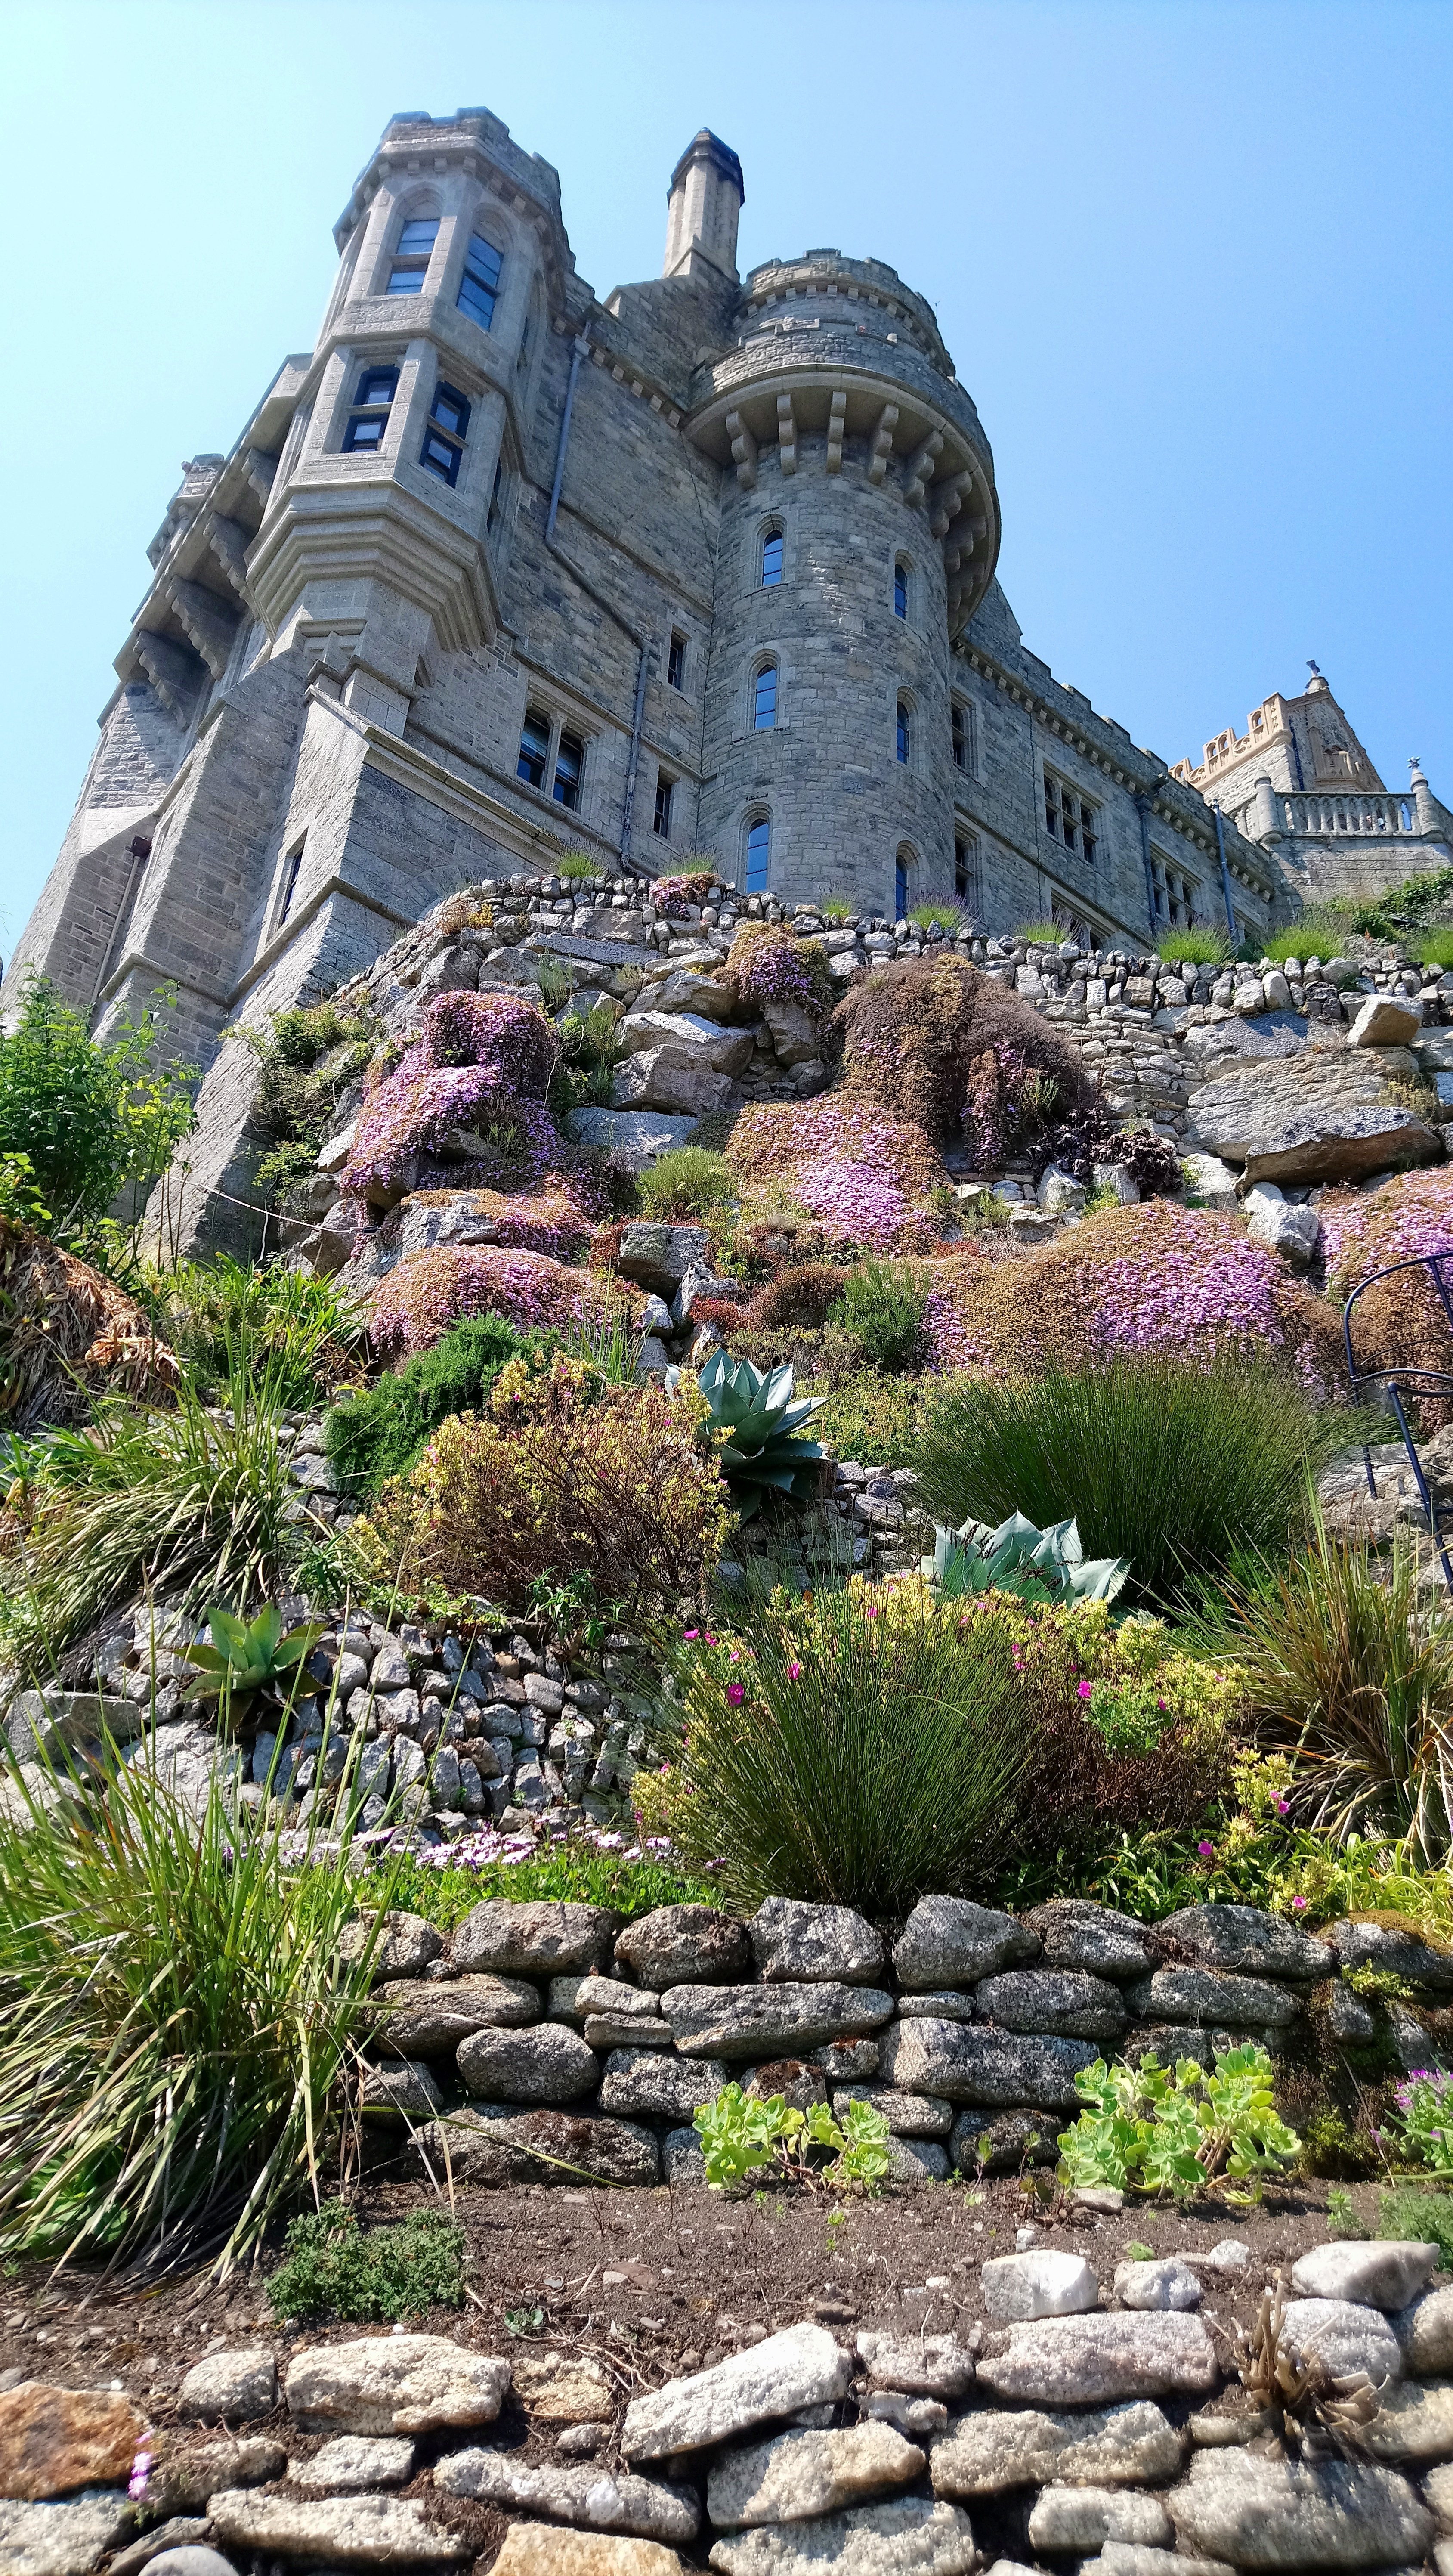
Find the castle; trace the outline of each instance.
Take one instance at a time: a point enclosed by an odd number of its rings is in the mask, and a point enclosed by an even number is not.
[[[1052,915],[1099,945],[1139,948],[1170,925],[1201,919],[1253,938],[1319,893],[1379,886],[1449,860],[1453,824],[1417,769],[1407,792],[1386,792],[1320,674],[1301,699],[1271,698],[1191,765],[1168,767],[1029,652],[995,575],[1001,524],[991,448],[926,302],[885,265],[822,248],[736,273],[742,166],[711,132],[697,134],[671,176],[663,275],[598,298],[574,270],[555,172],[486,111],[392,119],[335,228],[339,269],[315,349],[286,360],[228,454],[193,459],[149,551],[152,568],[71,826],[6,979],[37,966],[102,1029],[168,982],[177,989],[180,1044],[207,1065],[224,1027],[332,989],[457,885],[551,868],[571,850],[618,874],[671,874],[701,852],[745,891],[784,903],[835,896],[890,923],[923,897],[955,898],[990,932]]]

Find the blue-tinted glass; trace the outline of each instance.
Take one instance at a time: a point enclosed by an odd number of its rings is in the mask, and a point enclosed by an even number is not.
[[[897,710],[896,738],[897,746],[897,757],[900,763],[908,764],[911,750],[909,714],[907,708],[900,703]]]
[[[780,583],[782,578],[784,541],[781,532],[773,532],[763,541],[761,586],[774,586]]]
[[[770,824],[760,820],[750,828],[747,839],[747,859],[746,884],[748,892],[760,893],[767,890],[770,846]]]
[[[900,860],[895,865],[895,918],[902,918],[906,916],[908,905],[908,876],[905,864]]]
[[[395,268],[391,273],[388,281],[387,292],[391,294],[412,294],[420,291],[424,281],[424,270],[418,267],[408,268]]]
[[[421,461],[425,467],[438,475],[452,486],[456,481],[460,451],[430,429],[426,433],[421,451]]]
[[[471,236],[466,263],[468,269],[473,270],[487,287],[498,289],[500,283],[502,262],[501,253],[482,236]]]
[[[906,570],[900,565],[895,567],[894,580],[894,605],[896,615],[901,619],[906,619],[908,604],[908,588]]]
[[[549,749],[549,727],[543,720],[528,714],[522,732],[517,769],[518,776],[536,787],[543,787]]]
[[[400,235],[396,256],[426,256],[431,252],[439,227],[438,219],[416,219],[405,224]]]
[[[496,298],[494,294],[475,277],[470,270],[466,269],[457,300],[458,308],[488,331],[491,327]]]
[[[451,434],[462,438],[467,430],[470,406],[467,401],[448,385],[439,384],[431,408],[431,417],[436,424]]]
[[[356,400],[358,406],[386,405],[391,402],[397,385],[397,371],[392,368],[366,370],[359,384]]]
[[[773,664],[768,664],[756,674],[754,697],[754,729],[769,729],[775,725],[777,686],[777,667]]]
[[[353,417],[348,424],[343,443],[344,452],[376,449],[381,443],[386,426],[386,419],[381,413]]]
[[[553,787],[553,798],[571,811],[579,807],[580,785],[583,762],[583,746],[578,738],[562,732],[559,743]]]

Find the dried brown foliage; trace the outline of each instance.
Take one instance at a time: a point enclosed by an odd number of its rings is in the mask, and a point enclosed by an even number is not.
[[[178,1363],[141,1308],[101,1273],[36,1232],[0,1224],[0,1419],[7,1428],[26,1434],[48,1425],[75,1425],[88,1419],[95,1396],[119,1392],[157,1402],[179,1381]]]
[[[843,1291],[848,1273],[842,1266],[825,1262],[810,1262],[784,1269],[752,1298],[745,1316],[750,1329],[765,1330],[794,1326],[820,1328]]]
[[[1000,1047],[1016,1049],[1026,1065],[1054,1083],[1054,1109],[1060,1118],[1073,1113],[1087,1094],[1078,1057],[1061,1035],[1010,991],[955,954],[896,963],[855,984],[832,1015],[844,1049],[840,1089],[871,1100],[920,1125],[939,1142],[956,1133],[975,1060]]]

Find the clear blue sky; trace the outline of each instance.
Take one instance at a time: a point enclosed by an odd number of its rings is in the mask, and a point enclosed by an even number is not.
[[[999,574],[1033,649],[1167,760],[1188,753],[1275,688],[1295,693],[1314,654],[1390,784],[1414,751],[1453,804],[1453,695],[1450,691],[1450,132],[1453,8],[1439,0],[892,0],[388,0],[0,0],[0,76],[8,103],[7,400],[0,411],[5,507],[5,820],[0,945],[13,944],[59,844],[147,568],[144,551],[189,454],[228,448],[282,355],[311,346],[333,275],[330,227],[391,112],[486,105],[558,168],[577,267],[598,292],[660,271],[669,170],[692,132],[708,123],[740,153],[747,181],[740,264],[825,244],[887,260],[930,299],[993,445],[1005,528]]]

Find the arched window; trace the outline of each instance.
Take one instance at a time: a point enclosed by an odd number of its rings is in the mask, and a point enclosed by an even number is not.
[[[470,240],[456,306],[486,331],[490,330],[501,285],[502,255],[484,236],[475,233]]]
[[[778,665],[770,660],[760,665],[754,676],[752,725],[754,730],[773,729],[777,719]]]
[[[770,852],[770,820],[765,817],[757,817],[749,826],[746,837],[746,892],[759,894],[768,891]]]
[[[391,262],[386,291],[390,294],[414,294],[422,290],[439,227],[439,218],[412,219],[404,224]]]
[[[896,751],[898,762],[904,765],[910,765],[912,746],[911,710],[908,698],[900,697],[897,702],[896,717]]]
[[[906,563],[900,558],[894,565],[894,612],[899,619],[907,621],[909,608],[909,575]]]
[[[914,854],[909,844],[902,844],[899,849],[895,861],[894,886],[894,919],[899,921],[907,916],[912,897]]]
[[[760,586],[769,587],[780,585],[783,577],[784,539],[782,529],[767,530],[762,542]]]

